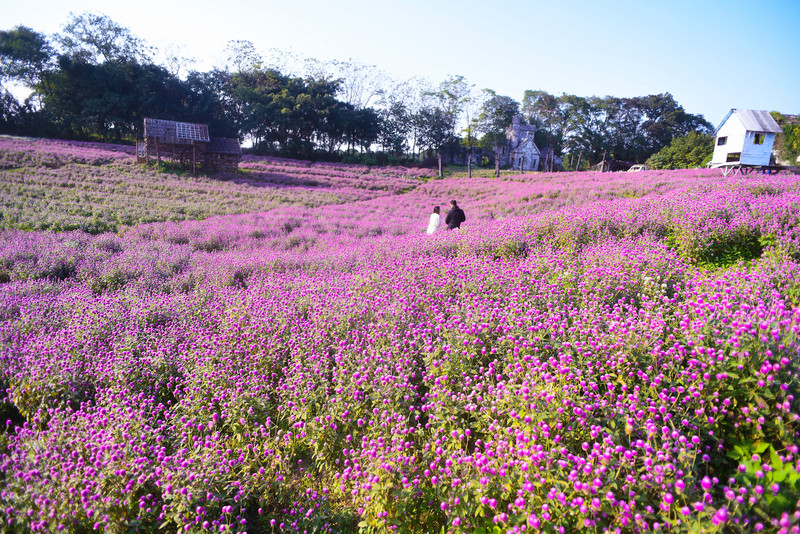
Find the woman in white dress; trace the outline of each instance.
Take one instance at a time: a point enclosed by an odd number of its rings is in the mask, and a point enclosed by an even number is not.
[[[440,225],[440,208],[441,207],[437,206],[433,208],[433,212],[431,213],[428,226],[426,232],[429,235],[434,233]]]

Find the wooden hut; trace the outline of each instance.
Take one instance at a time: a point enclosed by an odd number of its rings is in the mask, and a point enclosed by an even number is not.
[[[210,168],[222,170],[236,170],[241,159],[242,153],[241,147],[238,139],[215,137],[211,137],[206,149],[205,158],[205,165]]]
[[[152,159],[159,161],[166,160],[177,162],[194,170],[200,167],[218,169],[236,169],[241,158],[241,149],[238,139],[220,138],[211,138],[207,124],[188,123],[150,118],[145,118],[143,140],[137,143],[137,161],[147,163]]]

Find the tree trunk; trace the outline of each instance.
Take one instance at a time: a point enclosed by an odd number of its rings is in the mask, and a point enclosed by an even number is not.
[[[468,168],[468,178],[472,178],[472,168],[471,149],[469,149],[468,152],[468,160],[467,164]]]
[[[495,152],[495,178],[499,177],[500,173],[500,165],[499,156],[497,152]]]
[[[442,159],[441,150],[437,151],[438,167],[438,177],[441,178],[443,177],[442,172]]]
[[[579,152],[579,158],[578,156],[577,163],[575,168],[576,172],[580,170],[580,166],[582,154],[582,151]]]

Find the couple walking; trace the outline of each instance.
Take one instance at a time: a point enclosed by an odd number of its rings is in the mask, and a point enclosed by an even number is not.
[[[460,224],[466,220],[464,212],[461,208],[458,207],[456,200],[452,200],[450,203],[450,209],[447,213],[444,222],[447,226],[447,230],[460,229]],[[429,220],[429,224],[426,233],[430,235],[434,233],[440,225],[440,210],[439,206],[435,206]]]

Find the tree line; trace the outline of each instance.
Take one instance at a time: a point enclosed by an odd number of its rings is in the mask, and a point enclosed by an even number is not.
[[[549,147],[550,161],[561,157],[564,168],[584,168],[605,159],[642,163],[677,139],[692,134],[708,135],[712,126],[701,116],[687,113],[669,93],[627,98],[551,94],[541,90],[527,90],[520,101],[488,89],[478,90],[462,76],[450,76],[436,85],[421,79],[396,81],[376,67],[351,61],[323,61],[299,58],[277,50],[266,60],[249,41],[230,41],[226,65],[203,72],[186,68],[192,63],[173,50],[157,50],[103,14],[73,14],[60,33],[50,37],[22,25],[0,32],[0,132],[9,134],[129,142],[141,136],[144,116],[208,124],[214,136],[237,137],[251,145],[253,152],[299,158],[384,163],[408,163],[438,154],[482,153],[487,161],[498,155],[505,143],[505,131],[515,114],[538,128],[535,140],[539,147]],[[30,95],[20,102],[10,90],[11,86],[26,88]]]

